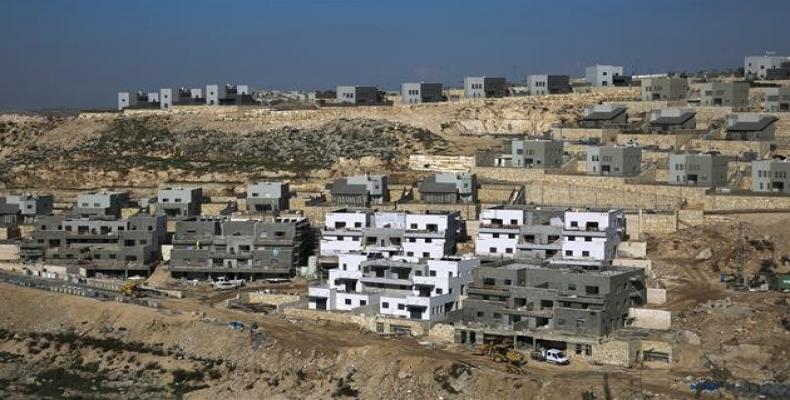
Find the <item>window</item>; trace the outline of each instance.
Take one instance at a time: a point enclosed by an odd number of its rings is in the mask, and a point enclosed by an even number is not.
[[[476,314],[477,317],[479,318],[483,318],[485,317],[485,313],[481,311],[478,311]]]
[[[367,301],[365,300],[360,300],[360,306],[364,306],[367,305]]]
[[[565,256],[573,256],[573,251],[571,250],[566,250],[565,252]]]
[[[590,253],[589,255],[589,251],[582,251],[582,257],[589,257]]]
[[[429,276],[433,277],[437,276],[437,274],[435,270],[430,270],[429,272]]]
[[[571,221],[570,224],[571,227],[578,227],[578,221]]]
[[[410,228],[413,229],[418,229],[418,224],[412,223],[411,225],[410,223]]]
[[[432,243],[432,239],[430,238],[426,238],[425,241],[425,243]]]
[[[436,288],[436,294],[443,294],[443,289],[441,288]]]
[[[397,306],[398,310],[404,310],[405,308],[404,304],[400,303]]]
[[[504,282],[504,283],[506,286],[510,286],[512,283],[513,282],[509,279],[505,279]]]
[[[592,237],[585,237],[585,241],[587,242],[591,242],[592,241]]]
[[[382,302],[382,308],[389,309],[389,303],[387,302]]]
[[[423,252],[422,255],[423,258],[426,258],[430,257],[430,253],[428,252]]]
[[[495,247],[490,247],[489,250],[490,253],[495,253],[497,252],[497,248]]]
[[[568,290],[571,291],[575,291],[576,289],[576,285],[574,284],[568,284]]]
[[[588,294],[592,294],[596,295],[599,294],[599,287],[597,286],[585,286],[585,292]]]
[[[568,236],[568,240],[571,241],[575,241],[575,236]]]
[[[352,303],[351,299],[345,299],[345,301],[344,301],[346,305],[351,305]]]
[[[506,254],[512,254],[513,252],[513,248],[506,248],[505,251]]]

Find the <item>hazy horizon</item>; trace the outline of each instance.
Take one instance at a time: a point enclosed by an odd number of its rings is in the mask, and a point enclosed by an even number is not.
[[[505,76],[511,81],[522,81],[529,73],[556,73],[582,77],[585,66],[597,63],[623,65],[629,74],[735,68],[743,66],[743,57],[771,51],[790,54],[790,24],[786,24],[790,2],[777,0],[746,2],[727,0],[612,1],[490,1],[483,3],[464,0],[437,4],[408,0],[396,2],[334,1],[238,1],[223,3],[209,1],[125,2],[48,0],[0,3],[0,50],[4,56],[0,68],[0,109],[89,108],[115,106],[117,91],[171,87],[202,87],[208,83],[245,83],[262,89],[331,89],[340,84],[375,85],[385,89],[396,89],[403,81],[436,81],[457,87],[467,75]]]

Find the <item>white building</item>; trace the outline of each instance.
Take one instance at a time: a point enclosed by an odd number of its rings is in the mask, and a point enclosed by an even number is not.
[[[421,258],[439,258],[454,253],[457,238],[462,230],[460,212],[430,212],[423,214],[413,214],[402,212],[374,212],[366,210],[343,210],[327,213],[320,243],[320,256],[335,256],[352,252],[383,252]]]
[[[614,86],[613,81],[613,77],[618,76],[622,76],[624,72],[623,66],[601,65],[595,65],[593,66],[586,67],[585,74],[586,81],[593,86]]]
[[[499,206],[483,210],[480,216],[480,223],[475,244],[475,254],[482,257],[505,258],[536,258],[543,259],[552,257],[560,251],[560,238],[562,230],[562,211],[554,209],[529,209],[520,207]]]
[[[562,260],[591,261],[598,262],[609,261],[615,258],[617,246],[624,237],[625,233],[625,216],[623,210],[612,210],[608,211],[565,211],[564,226],[562,233]]]
[[[472,270],[481,264],[479,260],[454,257],[431,260],[421,263],[409,257],[382,258],[375,253],[340,254],[338,268],[329,271],[329,277],[327,283],[309,288],[309,308],[321,310],[352,310],[362,307],[367,307],[369,313],[396,318],[404,318],[427,321],[440,321],[446,319],[449,312],[459,309],[459,301],[469,283],[473,280]]]
[[[790,57],[785,56],[767,55],[762,56],[747,56],[744,60],[744,77],[755,79],[765,79],[768,69],[780,68],[782,63],[786,61],[790,61]]]

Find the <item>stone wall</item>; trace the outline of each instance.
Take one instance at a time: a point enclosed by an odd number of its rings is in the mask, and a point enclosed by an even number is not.
[[[618,135],[618,129],[580,128],[566,128],[553,128],[551,132],[551,137],[556,140],[570,141],[591,140],[589,139],[597,140],[602,144],[615,143]]]
[[[667,294],[666,289],[654,288],[647,288],[647,304],[662,304],[666,303],[667,299]]]
[[[625,133],[617,134],[616,143],[623,145],[633,142],[643,147],[650,146],[655,146],[664,151],[681,149],[689,143],[703,136],[703,133],[683,133],[661,134],[647,134]]]
[[[0,261],[14,261],[19,260],[20,255],[19,244],[0,244]]]
[[[645,258],[647,254],[647,243],[643,241],[624,241],[618,244],[617,253],[618,257],[629,258]]]
[[[427,155],[419,154],[417,155],[410,155],[408,163],[409,169],[420,171],[436,171],[449,172],[470,171],[474,166],[474,157],[470,156],[453,156]]]
[[[299,301],[301,297],[297,295],[273,293],[268,293],[260,291],[258,292],[243,292],[239,294],[239,299],[242,303],[255,304],[264,304],[277,305]]]
[[[601,343],[592,345],[592,352],[591,361],[596,364],[602,364],[629,367],[633,365],[637,359],[637,353],[639,349],[639,340],[610,339]]]
[[[314,310],[299,308],[289,308],[283,311],[287,318],[316,321],[330,321],[340,323],[357,325],[361,328],[372,332],[387,333],[392,333],[394,330],[393,326],[401,326],[408,327],[411,331],[412,336],[424,336],[427,332],[424,322],[404,319],[376,317],[369,317],[362,315],[357,315],[352,312]]]
[[[754,151],[761,157],[765,156],[769,153],[772,142],[764,141],[749,141],[727,140],[715,140],[693,139],[687,143],[686,149],[702,151],[715,150],[727,155],[732,156],[740,155],[747,151]]]
[[[20,229],[16,226],[9,226],[5,227],[0,227],[0,240],[5,240],[18,239],[20,236]]]
[[[634,319],[632,326],[638,328],[661,330],[666,330],[671,328],[671,312],[669,311],[652,309],[638,308],[633,308],[629,308],[629,317]]]

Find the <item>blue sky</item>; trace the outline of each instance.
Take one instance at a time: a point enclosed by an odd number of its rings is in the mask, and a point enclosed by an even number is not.
[[[585,65],[596,63],[622,64],[630,74],[734,67],[741,66],[744,54],[761,54],[767,50],[790,54],[790,0],[671,0],[471,1],[353,0],[271,1],[135,0],[0,0],[0,109],[31,109],[61,107],[113,107],[117,90],[188,86],[233,82],[267,88],[326,89],[341,84],[371,84],[394,89],[403,81],[436,81],[458,86],[465,75],[504,75],[510,80],[523,80],[527,73],[565,73],[581,77]]]

